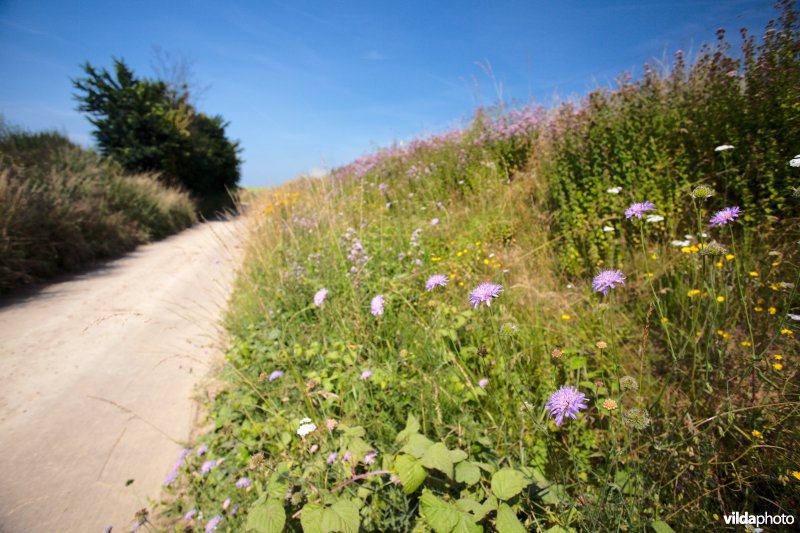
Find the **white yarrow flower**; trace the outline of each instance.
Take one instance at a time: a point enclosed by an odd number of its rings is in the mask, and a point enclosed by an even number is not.
[[[656,223],[664,220],[664,217],[659,215],[649,215],[645,217],[645,222],[650,223]]]
[[[605,226],[602,228],[603,232],[612,232],[616,229],[610,226]]]
[[[621,192],[622,188],[618,186],[608,189],[606,192],[610,194],[618,194]]]
[[[303,418],[300,423],[302,424],[298,427],[297,433],[300,437],[304,437],[309,434],[313,432],[317,429],[316,425],[308,418]]]
[[[690,246],[692,241],[688,240],[683,240],[685,241],[678,240],[674,240],[669,243],[673,246],[681,248]]]
[[[734,145],[724,144],[723,145],[717,146],[715,149],[716,152],[720,152],[729,150],[734,148]]]

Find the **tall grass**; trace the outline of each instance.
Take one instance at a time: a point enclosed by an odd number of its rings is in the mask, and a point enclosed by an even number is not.
[[[153,176],[143,175],[132,176],[124,175],[119,167],[92,151],[80,148],[58,133],[28,133],[3,126],[0,136],[0,292],[131,250],[138,244],[163,237],[192,225],[196,219],[194,205],[186,193],[160,185]]]
[[[301,179],[264,194],[252,207],[249,251],[227,318],[232,343],[221,372],[224,387],[210,399],[212,428],[194,452],[182,454],[165,484],[179,489],[161,509],[174,530],[218,527],[229,531],[654,531],[721,530],[729,513],[792,514],[800,503],[797,356],[797,201],[787,189],[798,174],[789,161],[800,145],[782,144],[794,126],[773,115],[742,122],[742,108],[800,109],[794,79],[798,37],[789,3],[752,58],[758,72],[778,85],[716,74],[732,61],[723,45],[705,52],[688,68],[679,57],[671,73],[649,73],[645,79],[555,110],[480,110],[468,128],[378,151],[318,179]],[[548,399],[563,386],[573,387],[575,417],[556,424],[557,406],[547,409]],[[593,278],[604,269],[620,271],[625,280],[604,294],[592,290]],[[744,208],[742,216],[712,228],[711,215],[735,204]],[[488,281],[504,290],[472,306],[471,291]],[[657,207],[640,218],[624,216],[627,207],[649,200]],[[717,106],[718,81],[724,90],[737,104]],[[447,275],[447,285],[425,289],[433,274]],[[372,304],[378,295],[384,299],[382,314]],[[693,106],[672,105],[691,96]],[[787,130],[760,125],[773,120]],[[704,120],[710,125],[682,133]]]

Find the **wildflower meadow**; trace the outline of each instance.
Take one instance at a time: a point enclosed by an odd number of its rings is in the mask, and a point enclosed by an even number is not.
[[[743,50],[734,54],[723,32],[691,60],[679,52],[669,68],[646,67],[644,76],[551,109],[503,104],[477,111],[471,123],[460,129],[377,150],[320,178],[302,178],[262,194],[250,207],[249,251],[226,318],[230,347],[207,394],[208,430],[182,453],[164,481],[168,495],[143,522],[176,531],[341,532],[708,531],[733,529],[730,516],[767,514],[785,520],[764,530],[792,530],[787,517],[800,521],[800,385],[798,381],[800,193],[800,31],[792,2],[782,2],[762,40],[745,35]]]

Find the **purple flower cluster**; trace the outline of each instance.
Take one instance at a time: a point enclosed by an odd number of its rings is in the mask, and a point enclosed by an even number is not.
[[[470,293],[470,302],[476,309],[480,304],[485,302],[490,307],[492,299],[497,298],[503,290],[502,285],[489,283],[482,283]]]
[[[438,286],[445,287],[448,281],[448,276],[441,274],[433,274],[427,281],[425,287],[426,291],[430,291],[434,288]]]
[[[374,316],[382,316],[384,312],[384,299],[383,295],[377,295],[372,299],[371,304],[371,314]]]
[[[283,376],[285,372],[278,370],[276,370],[270,373],[268,380],[271,382]]]
[[[250,478],[248,477],[242,477],[236,482],[235,486],[238,488],[246,488],[250,487],[252,483]]]
[[[645,212],[656,209],[655,205],[648,201],[641,203],[633,203],[625,212],[625,216],[627,220],[635,216],[640,219],[642,219],[642,216]]]
[[[560,426],[563,422],[565,415],[577,420],[577,414],[580,410],[588,408],[586,404],[587,399],[585,395],[572,386],[563,386],[550,396],[545,408],[550,410],[550,415],[555,418],[556,426]]]
[[[625,284],[625,277],[620,270],[605,270],[598,274],[594,279],[592,285],[592,289],[597,292],[601,292],[602,290],[604,297],[607,293],[609,288],[613,289],[617,287],[614,285],[618,283],[624,286]]]
[[[712,227],[721,225],[725,225],[731,222],[741,214],[741,209],[737,206],[725,208],[719,211],[712,217],[710,221]]]
[[[165,479],[163,483],[164,487],[169,485],[176,480],[180,470],[185,464],[185,458],[191,453],[191,449],[186,448],[180,452],[176,461],[174,464],[172,469]]]
[[[210,520],[206,525],[205,529],[205,533],[210,533],[216,530],[218,526],[222,521],[223,519],[221,516],[217,515]]]
[[[328,292],[328,290],[324,288],[321,288],[315,295],[313,299],[315,306],[318,307],[322,305],[322,304],[326,299]]]
[[[201,467],[201,474],[204,476],[208,474],[212,470],[216,467],[224,462],[224,457],[216,460],[211,460],[205,461]]]

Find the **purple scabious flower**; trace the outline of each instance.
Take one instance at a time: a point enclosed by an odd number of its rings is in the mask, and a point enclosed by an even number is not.
[[[439,223],[439,219],[437,218],[433,218],[431,221],[431,225],[437,225]]]
[[[371,304],[371,314],[375,316],[382,316],[384,312],[384,299],[383,295],[377,295],[372,299]]]
[[[217,460],[213,460],[205,461],[201,467],[201,473],[203,476],[207,475],[210,471],[223,462],[223,459],[219,459]]]
[[[373,464],[375,461],[376,456],[377,457],[378,453],[377,451],[373,451],[365,455],[364,462],[365,466],[367,464]]]
[[[231,498],[229,496],[223,503],[222,508],[223,510],[227,510],[230,506],[232,502]]]
[[[734,220],[741,213],[741,209],[737,206],[725,208],[719,211],[712,217],[710,221],[712,227],[720,225],[725,225]]]
[[[476,309],[483,301],[490,307],[492,298],[497,298],[503,290],[502,285],[489,283],[481,283],[481,284],[470,293],[470,302]]]
[[[431,291],[434,287],[438,286],[445,287],[448,281],[448,276],[441,274],[433,274],[427,281],[425,287],[427,291]]]
[[[223,519],[220,515],[214,517],[206,524],[205,531],[206,533],[210,533],[216,530],[218,525],[220,524]]]
[[[283,376],[285,372],[278,370],[274,370],[269,376],[268,380],[271,382]]]
[[[184,517],[184,521],[187,522],[191,521],[197,513],[197,509],[192,509],[186,513]]]
[[[350,451],[346,451],[342,458],[342,461],[345,462],[349,461],[351,459],[352,455]]]
[[[585,395],[572,386],[563,386],[550,396],[545,408],[550,410],[551,417],[555,417],[556,426],[560,426],[563,422],[565,415],[577,420],[576,414],[581,410],[587,408],[586,403],[587,399]]]
[[[198,457],[206,453],[208,449],[208,446],[204,444],[197,450],[196,455]]]
[[[372,375],[372,374],[371,370],[367,370],[363,371],[359,379],[363,381],[369,379]]]
[[[655,205],[648,201],[641,203],[635,203],[630,206],[625,212],[626,219],[629,219],[635,216],[641,220],[644,212],[656,209]]]
[[[326,462],[328,465],[332,465],[336,460],[338,456],[338,452],[333,452],[327,457]]]
[[[489,380],[487,378],[483,378],[479,380],[478,385],[483,389],[485,389],[488,384]]]
[[[235,486],[238,488],[246,488],[250,487],[252,483],[250,478],[248,477],[242,477],[236,482]]]
[[[315,295],[313,299],[315,306],[320,307],[325,300],[327,296],[328,292],[328,290],[324,288],[320,289]]]
[[[613,289],[616,288],[615,284],[618,283],[624,286],[625,284],[625,277],[620,270],[605,270],[598,274],[594,279],[592,283],[592,289],[598,292],[602,291],[604,296],[607,294],[609,288]]]

